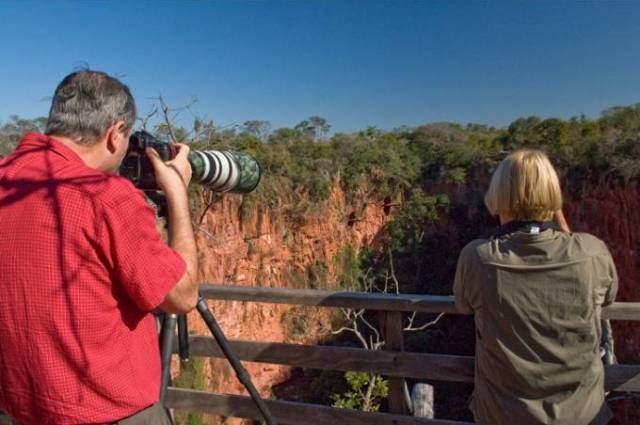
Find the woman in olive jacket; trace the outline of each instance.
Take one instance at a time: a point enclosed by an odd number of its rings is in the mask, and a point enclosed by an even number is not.
[[[491,237],[472,241],[462,251],[459,257],[453,291],[459,312],[474,314],[476,331],[475,389],[470,407],[478,424],[489,425],[602,425],[609,421],[611,413],[604,400],[604,369],[599,353],[599,344],[602,332],[600,322],[602,307],[614,301],[618,281],[614,263],[605,244],[594,236],[584,233],[570,233],[561,212],[562,196],[557,174],[546,155],[538,150],[520,150],[512,153],[500,163],[493,176],[484,200],[489,212],[500,219],[501,226]]]

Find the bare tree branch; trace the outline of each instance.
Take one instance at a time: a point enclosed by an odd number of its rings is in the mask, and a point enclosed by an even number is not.
[[[156,106],[154,105],[151,111],[144,116],[146,117],[138,117],[137,119],[141,122],[141,126],[142,130],[147,130],[147,124],[150,119],[157,114],[158,110]]]
[[[425,329],[436,324],[445,314],[444,312],[440,313],[435,319],[422,325],[418,327],[413,327],[413,320],[415,317],[415,311],[410,320],[410,321],[409,325],[402,330],[407,331],[420,331]]]
[[[175,117],[169,117],[170,108],[166,104],[163,99],[161,95],[157,98],[163,113],[165,125],[167,126],[167,129],[172,142],[177,143],[178,142],[175,136],[172,123]]]
[[[367,320],[362,316],[361,315],[360,319],[364,324],[372,330],[376,338],[376,342],[378,342],[381,340],[381,336],[380,333],[376,327],[375,327]]]
[[[202,223],[207,213],[214,204],[220,199],[221,195],[213,190],[207,189],[203,187],[202,192],[202,199],[204,204],[204,208],[201,213],[199,217],[198,222],[200,224]]]
[[[389,262],[391,273],[391,277],[395,285],[395,290],[396,294],[400,294],[400,286],[395,274],[395,270],[394,266],[393,259],[392,251],[390,247],[388,247]]]
[[[367,342],[358,328],[357,324],[359,323],[356,321],[353,322],[353,327],[355,334],[361,342],[362,343],[364,348],[366,349],[370,349],[367,344]]]
[[[364,397],[365,402],[363,407],[364,407],[365,412],[369,410],[373,401],[373,392],[375,388],[376,382],[378,378],[378,375],[374,374],[372,374],[369,383],[366,394]]]
[[[409,324],[408,322],[407,328],[411,328],[413,325],[413,323],[417,314],[418,313],[414,311],[411,315],[409,319]]]
[[[191,106],[198,102],[197,97],[192,97],[189,102],[185,105],[181,107],[177,108],[172,108],[166,104],[161,94],[157,98],[152,99],[158,102],[163,114],[164,124],[166,127],[169,136],[172,142],[177,143],[185,140],[178,140],[175,134],[173,124],[176,120],[180,112],[184,110],[191,112]],[[186,135],[187,139],[191,134],[191,131]]]
[[[341,327],[340,329],[333,331],[331,331],[331,333],[336,335],[346,331],[353,332],[355,331],[352,328],[348,327]]]

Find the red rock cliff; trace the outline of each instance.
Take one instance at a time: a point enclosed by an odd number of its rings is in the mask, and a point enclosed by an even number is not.
[[[354,219],[353,210],[346,202],[342,190],[335,188],[329,199],[305,213],[303,222],[283,214],[283,209],[275,208],[271,209],[257,208],[242,218],[240,212],[241,197],[234,195],[226,195],[206,212],[196,234],[200,258],[200,282],[273,287],[306,287],[309,282],[309,274],[314,264],[327,265],[322,274],[328,288],[334,286],[339,272],[334,261],[338,253],[349,245],[357,249],[372,240],[388,220],[382,204],[370,203]],[[218,322],[229,339],[282,342],[287,341],[312,343],[328,333],[329,312],[325,309],[308,308],[301,312],[299,308],[283,305],[223,301],[209,303]],[[226,360],[209,359],[205,364],[206,390],[227,393],[246,393]],[[262,396],[269,397],[272,386],[288,378],[289,368],[283,366],[246,363],[247,368]],[[189,328],[199,334],[210,335],[197,313],[190,313]],[[206,418],[207,423],[217,424],[216,418]],[[228,420],[224,423],[242,423]]]
[[[613,188],[586,186],[578,198],[569,199],[565,206],[565,212],[573,231],[587,232],[595,235],[605,241],[614,259],[620,280],[619,291],[617,301],[640,301],[640,291],[638,267],[638,251],[640,240],[640,189],[633,187],[623,187]],[[639,322],[623,321],[614,321],[613,325],[616,354],[620,363],[627,364],[640,364],[640,326]],[[611,425],[635,425],[640,423],[640,401],[618,400],[609,403],[615,413]]]

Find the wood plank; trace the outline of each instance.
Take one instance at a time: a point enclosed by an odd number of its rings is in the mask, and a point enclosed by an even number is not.
[[[402,317],[402,312],[380,312],[381,325],[385,343],[384,351],[401,352],[404,350],[404,335]],[[404,387],[405,383],[403,378],[388,376],[388,387],[389,393],[388,397],[389,409],[390,413],[406,414],[408,410],[404,398]]]
[[[390,376],[436,381],[461,382],[473,382],[474,370],[474,358],[469,356],[459,356],[423,353],[380,351],[371,351],[357,348],[241,341],[233,340],[229,343],[240,360],[263,363],[279,364],[300,367],[327,370],[350,371],[365,371]],[[640,365],[614,365],[605,367],[606,377],[606,387],[608,391],[631,391],[640,392]],[[224,358],[224,355],[213,338],[201,336],[190,336],[191,355]]]
[[[358,425],[473,425],[466,422],[420,418],[408,416],[383,413],[371,413],[348,409],[335,409],[327,406],[285,401],[264,400],[279,425],[332,425],[341,424]],[[211,393],[200,391],[175,388],[169,388],[166,406],[175,409],[200,412],[229,417],[236,417],[259,420],[260,415],[252,400],[248,397],[233,395]]]
[[[204,298],[209,299],[260,302],[283,304],[351,308],[363,308],[371,310],[413,312],[442,312],[454,314],[458,314],[452,296],[408,294],[392,294],[325,291],[301,289],[238,286],[234,285],[202,284],[199,289]],[[640,302],[617,302],[603,310],[604,318],[612,320],[640,320]]]
[[[257,342],[231,340],[230,345],[240,360],[263,363],[280,364],[308,368],[343,371],[360,371],[376,373],[388,376],[455,382],[473,382],[474,357],[407,352],[374,351],[357,348]],[[224,355],[212,337],[189,336],[191,355],[224,358]]]
[[[623,392],[627,391],[636,392],[640,392],[640,365],[612,365],[608,366],[605,366],[605,388],[609,391],[619,391]]]
[[[451,296],[402,294],[396,295],[377,293],[341,292],[299,289],[251,287],[222,285],[214,285],[202,284],[200,288],[201,295],[207,299],[246,301],[315,306],[353,308],[363,308],[371,310],[392,311],[444,312],[453,313],[457,312]]]
[[[611,320],[631,320],[635,321],[640,320],[640,302],[615,302],[610,306],[603,308],[603,318]]]

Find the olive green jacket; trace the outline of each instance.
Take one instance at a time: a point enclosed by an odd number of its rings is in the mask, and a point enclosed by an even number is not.
[[[599,354],[601,308],[615,300],[618,278],[610,253],[603,242],[592,235],[581,233],[566,234],[549,228],[534,235],[521,231],[496,238],[475,240],[464,248],[459,257],[454,286],[456,305],[461,312],[474,314],[476,329],[475,388],[470,407],[477,423],[487,425],[588,425],[595,417],[604,403],[604,370]],[[610,415],[608,407],[604,419],[596,421],[604,424]]]

